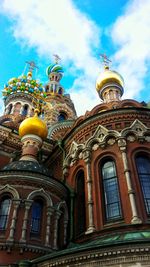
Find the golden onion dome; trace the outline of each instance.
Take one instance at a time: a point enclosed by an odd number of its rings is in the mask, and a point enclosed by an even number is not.
[[[100,74],[97,79],[96,84],[96,90],[99,91],[102,89],[105,84],[109,83],[114,82],[118,84],[122,87],[124,87],[124,81],[122,77],[118,72],[112,70],[108,70],[110,69],[106,66],[105,71]]]
[[[35,117],[31,117],[24,120],[20,125],[19,130],[19,134],[21,138],[26,135],[32,134],[41,137],[41,139],[45,139],[47,137],[48,131],[46,124],[38,117],[38,113],[35,111],[36,112],[34,116]]]

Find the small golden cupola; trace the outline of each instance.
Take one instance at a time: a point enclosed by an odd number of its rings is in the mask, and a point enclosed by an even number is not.
[[[31,117],[26,119],[20,124],[19,131],[19,135],[23,144],[22,151],[22,155],[20,159],[20,160],[35,161],[37,162],[37,156],[41,146],[42,146],[43,141],[47,136],[48,132],[47,125],[38,117],[39,111],[38,109],[35,109],[35,113],[34,117]]]
[[[99,75],[96,82],[96,89],[101,99],[106,103],[108,103],[114,101],[119,101],[124,91],[124,81],[121,75],[117,72],[109,69],[109,63],[111,62],[107,57],[106,55],[101,55],[103,59],[104,65],[104,71],[101,73]]]
[[[26,135],[36,135],[42,139],[42,140],[46,138],[48,133],[47,127],[44,121],[41,120],[38,116],[39,109],[35,109],[35,115],[32,117],[25,119],[20,125],[19,130],[19,134],[21,138]]]

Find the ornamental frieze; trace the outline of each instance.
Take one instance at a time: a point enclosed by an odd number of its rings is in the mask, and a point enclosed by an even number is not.
[[[67,173],[67,169],[69,166],[71,167],[75,164],[78,159],[84,158],[86,151],[95,151],[100,148],[103,149],[108,146],[112,146],[116,143],[120,149],[125,148],[127,145],[126,139],[129,142],[133,142],[137,140],[139,142],[150,142],[150,129],[137,119],[130,125],[132,126],[128,127],[127,127],[120,132],[115,130],[109,130],[105,127],[101,125],[98,126],[93,134],[88,140],[83,143],[78,143],[74,140],[71,145],[68,153],[65,158],[63,166],[64,171],[65,175]]]
[[[139,121],[143,121],[147,126],[148,127],[150,127],[150,112],[146,110],[142,110],[142,114],[138,112],[134,109],[131,109],[129,114],[129,110],[123,110],[119,109],[121,110],[115,110],[111,111],[106,114],[96,114],[94,117],[87,119],[80,125],[80,123],[75,126],[70,132],[67,138],[67,145],[66,149],[67,151],[72,142],[72,139],[78,143],[83,143],[86,139],[87,141],[89,137],[88,135],[94,132],[98,126],[98,125],[102,125],[107,128],[111,128],[112,130],[116,130],[119,122],[120,123],[119,130],[126,128],[126,123],[132,124],[137,118]]]

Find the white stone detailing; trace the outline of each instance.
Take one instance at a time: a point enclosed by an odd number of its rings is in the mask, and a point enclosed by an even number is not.
[[[131,180],[130,173],[128,165],[128,161],[126,151],[126,140],[124,139],[119,139],[118,141],[118,145],[120,149],[122,156],[123,163],[124,167],[124,171],[126,179],[127,186],[128,190],[128,192],[131,208],[132,214],[132,218],[131,223],[135,224],[139,224],[143,222],[141,220],[138,216],[138,214],[136,204],[134,190],[133,191]]]

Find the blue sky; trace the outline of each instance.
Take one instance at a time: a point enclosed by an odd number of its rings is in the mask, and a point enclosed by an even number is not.
[[[150,80],[149,76],[150,54],[150,15],[150,0],[54,0],[0,0],[0,7],[0,88],[2,90],[5,83],[11,78],[21,75],[24,69],[26,61],[34,60],[39,68],[36,78],[45,83],[47,79],[45,72],[46,68],[53,60],[53,54],[58,54],[62,59],[61,63],[64,68],[64,76],[61,82],[65,88],[65,92],[70,94],[77,110],[78,115],[82,114],[91,109],[100,101],[95,89],[95,81],[97,76],[103,69],[99,56],[102,53],[106,53],[112,61],[111,69],[115,69],[124,77],[125,83],[125,92],[124,97],[148,102],[150,98]],[[2,96],[0,102],[2,113]]]

